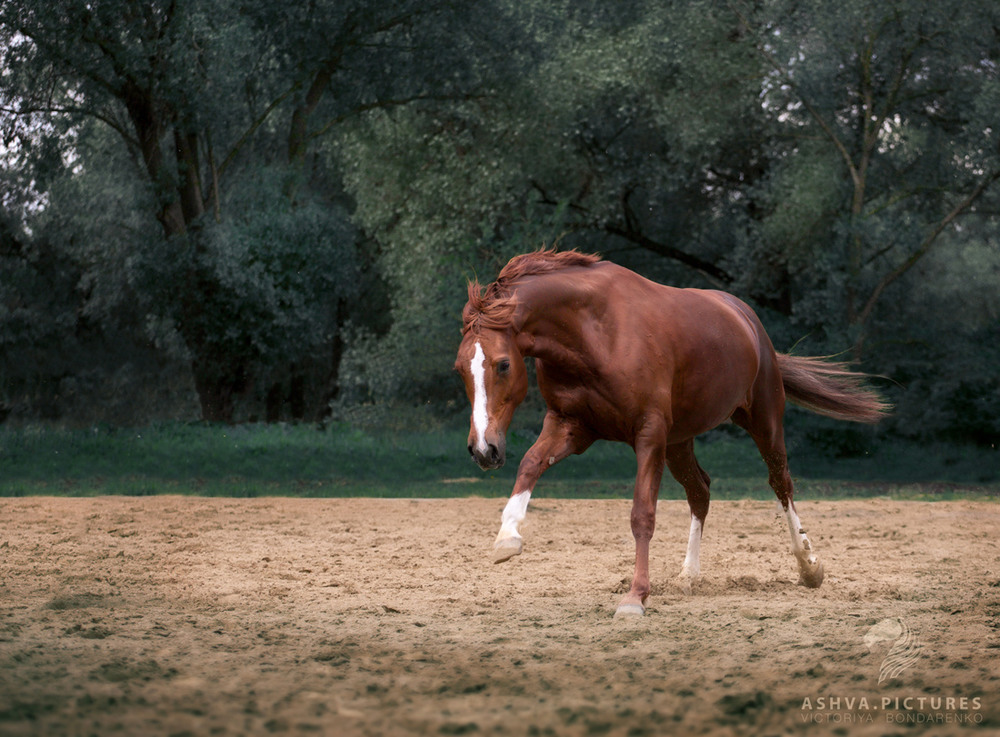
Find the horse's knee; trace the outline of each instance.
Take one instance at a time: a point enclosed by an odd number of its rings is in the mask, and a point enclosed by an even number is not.
[[[518,477],[521,478],[527,477],[536,479],[541,476],[545,469],[543,459],[530,448],[522,458],[518,468]]]
[[[632,532],[634,537],[639,540],[643,539],[647,540],[652,537],[655,527],[655,504],[651,507],[635,505],[633,508],[630,519]]]

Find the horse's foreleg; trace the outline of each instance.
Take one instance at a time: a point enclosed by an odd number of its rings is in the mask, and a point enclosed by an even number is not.
[[[525,518],[529,500],[537,481],[545,470],[570,455],[584,451],[593,440],[577,426],[550,411],[545,417],[541,434],[521,461],[512,494],[503,511],[500,530],[494,543],[494,563],[502,563],[521,553],[523,549],[523,539],[519,531],[520,524]]]
[[[665,431],[660,438],[661,442],[649,441],[636,444],[638,467],[633,504],[630,521],[636,547],[634,576],[630,589],[620,602],[615,616],[644,614],[646,601],[651,589],[649,570],[649,546],[655,527],[656,506],[665,459],[663,439]]]
[[[680,584],[688,593],[700,574],[700,544],[709,507],[710,491],[709,493],[710,477],[699,465],[694,454],[693,439],[680,444],[668,446],[666,453],[666,461],[671,474],[685,489],[691,515],[691,519],[687,551],[679,578]]]
[[[501,563],[522,552],[523,548],[523,539],[519,531],[519,526],[525,517],[529,500],[532,492],[531,488],[526,488],[521,491],[515,490],[522,487],[516,484],[514,492],[508,501],[502,513],[501,526],[494,544],[494,563]]]

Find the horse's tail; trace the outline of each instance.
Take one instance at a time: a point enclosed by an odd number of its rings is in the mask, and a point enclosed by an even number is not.
[[[791,356],[786,354],[777,354],[778,363],[787,399],[813,412],[836,419],[875,424],[891,411],[891,406],[874,390],[864,385],[866,375],[852,371],[845,363],[826,361],[820,358]]]

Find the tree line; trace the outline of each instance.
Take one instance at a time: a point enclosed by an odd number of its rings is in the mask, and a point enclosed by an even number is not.
[[[899,405],[891,429],[914,438],[946,437],[991,444],[1000,434],[1000,247],[995,233],[1000,199],[1000,9],[991,0],[807,4],[784,0],[574,2],[531,0],[251,3],[228,0],[8,0],[0,10],[0,411],[20,419],[131,422],[195,415],[210,422],[312,420],[374,407],[446,414],[462,404],[461,389],[449,376],[466,278],[490,279],[510,255],[547,245],[596,251],[660,281],[732,291],[758,307],[780,350],[844,354],[889,379],[885,389]]]

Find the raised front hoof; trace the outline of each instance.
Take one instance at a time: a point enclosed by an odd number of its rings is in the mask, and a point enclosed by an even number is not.
[[[824,580],[824,570],[822,562],[817,559],[811,562],[807,561],[800,562],[799,567],[800,571],[799,584],[809,588],[819,588]]]
[[[509,538],[496,541],[494,546],[493,559],[494,564],[502,563],[517,555],[521,555],[523,548],[523,542],[521,538]]]
[[[642,617],[645,612],[645,608],[642,604],[630,603],[621,603],[618,607],[614,615],[615,619],[623,618]]]

